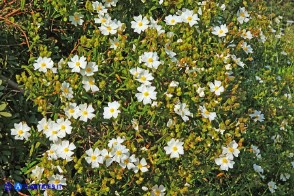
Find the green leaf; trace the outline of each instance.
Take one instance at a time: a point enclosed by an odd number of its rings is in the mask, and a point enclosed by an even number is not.
[[[0,112],[0,115],[6,117],[11,117],[13,115],[7,112]]]
[[[4,103],[0,105],[0,111],[2,111],[6,108],[7,104],[5,103]]]

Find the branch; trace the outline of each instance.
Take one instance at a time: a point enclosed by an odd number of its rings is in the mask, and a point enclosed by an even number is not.
[[[17,83],[9,79],[2,75],[0,75],[0,79],[6,82],[7,82],[8,86],[9,86],[14,89],[17,90],[23,94],[24,94],[24,90],[20,88],[19,87]]]

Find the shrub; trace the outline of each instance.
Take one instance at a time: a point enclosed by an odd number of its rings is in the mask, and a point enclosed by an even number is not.
[[[46,190],[47,194],[73,195],[77,193],[85,195],[151,195],[256,194],[274,192],[280,195],[294,193],[290,186],[293,181],[293,134],[290,126],[293,122],[293,105],[291,97],[293,81],[290,74],[281,70],[293,71],[293,66],[281,39],[283,33],[278,22],[272,22],[263,12],[263,7],[244,1],[167,1],[119,1],[113,0],[100,2],[51,0],[47,1],[32,1],[29,10],[23,6],[26,1],[21,1],[20,7],[27,15],[18,22],[27,32],[30,57],[27,64],[22,66],[25,71],[16,77],[18,82],[24,86],[28,98],[34,101],[43,117],[34,122],[20,122],[11,127],[11,135],[19,140],[24,140],[30,147],[28,163],[21,169],[28,178],[28,183],[63,184],[62,191]],[[37,194],[41,190],[30,190],[31,194]]]

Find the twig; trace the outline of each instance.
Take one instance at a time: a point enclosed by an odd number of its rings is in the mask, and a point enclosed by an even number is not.
[[[23,94],[24,94],[24,90],[20,88],[19,87],[17,83],[11,80],[10,80],[4,76],[2,75],[0,75],[0,79],[1,79],[7,82],[8,85],[12,88],[16,90],[17,90]]]

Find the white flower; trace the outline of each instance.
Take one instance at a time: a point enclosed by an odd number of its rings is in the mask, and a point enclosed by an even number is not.
[[[48,178],[49,181],[48,184],[54,184],[55,186],[58,185],[67,185],[66,183],[66,179],[62,176],[64,175],[55,174],[57,175],[53,175]]]
[[[57,119],[57,121],[56,121],[59,127],[57,128],[61,131],[58,132],[58,137],[61,138],[65,137],[67,133],[68,134],[71,134],[72,129],[71,122],[67,119],[64,120],[64,118],[59,118],[61,119]]]
[[[253,38],[253,37],[250,31],[246,31],[244,28],[242,31],[241,37],[245,39],[248,39],[249,40]]]
[[[138,67],[130,69],[130,72],[134,77],[139,78],[137,77],[141,74],[140,73],[144,71],[146,69],[142,69]]]
[[[151,73],[150,74],[148,70],[142,70],[138,76],[136,80],[145,85],[149,85],[151,84],[150,80],[151,82],[154,78]]]
[[[227,147],[222,147],[222,154],[226,156],[230,159],[233,160],[234,156],[237,157],[239,156],[237,155],[241,152],[237,149],[238,145],[235,141],[234,139],[232,142],[231,141]]]
[[[157,52],[144,52],[143,56],[142,54],[141,57],[142,62],[144,62],[146,66],[150,68],[155,68],[156,70],[161,63],[159,60],[159,58],[157,54]]]
[[[215,119],[216,117],[216,113],[214,112],[209,112],[206,108],[205,106],[198,106],[200,107],[201,115],[205,118],[207,118],[211,121]]]
[[[220,93],[224,92],[224,88],[221,83],[221,81],[215,80],[213,84],[212,82],[209,83],[210,91],[213,92],[218,96],[220,95]]]
[[[145,105],[149,103],[150,105],[152,101],[152,100],[156,100],[156,96],[157,92],[155,92],[155,90],[156,88],[152,86],[148,86],[142,85],[137,88],[137,90],[140,92],[135,94],[137,95],[135,95],[140,103],[142,100],[144,105]]]
[[[233,166],[235,162],[228,158],[228,157],[221,155],[220,157],[215,159],[215,163],[218,165],[220,165],[220,169],[223,170],[229,171],[228,170],[229,168],[233,168]]]
[[[145,161],[145,158],[142,158],[140,162],[138,158],[135,163],[135,167],[133,169],[136,174],[140,169],[141,173],[142,171],[143,173],[148,171],[146,159]]]
[[[95,85],[95,81],[94,77],[88,77],[84,76],[82,81],[83,87],[86,91],[87,91],[91,90],[93,93],[99,91],[99,88]]]
[[[97,66],[95,62],[88,62],[84,70],[83,68],[81,71],[81,75],[86,76],[93,76],[95,71],[96,73],[98,70],[98,64]]]
[[[129,169],[131,169],[135,168],[135,164],[134,163],[138,160],[135,157],[135,155],[129,156],[127,155],[129,154],[123,154],[121,158],[121,162],[119,164],[122,168],[126,168],[127,167]]]
[[[103,15],[99,15],[98,18],[94,18],[94,23],[101,24],[101,25],[106,24],[111,22],[111,17],[107,14]]]
[[[52,120],[49,124],[48,129],[46,132],[43,132],[47,135],[46,136],[50,141],[57,142],[62,135],[59,134],[60,130],[59,128],[60,128],[58,124],[53,121]]]
[[[268,184],[268,187],[271,193],[274,193],[275,191],[275,189],[277,189],[276,183],[272,181],[271,180]]]
[[[41,179],[44,169],[43,167],[36,166],[32,171],[32,172],[31,176],[36,179],[39,180]]]
[[[62,158],[62,159],[66,159],[67,161],[71,161],[72,159],[72,157],[71,157],[74,153],[75,152],[71,152],[77,147],[72,143],[68,143],[70,142],[67,140],[63,140],[65,141],[62,141],[57,150],[57,152],[58,156]]]
[[[244,64],[245,65],[241,60],[241,59],[236,57],[235,55],[231,55],[233,61],[239,66],[243,68],[244,68]]]
[[[185,11],[181,13],[181,17],[183,22],[188,23],[190,23],[188,24],[192,27],[193,25],[198,23],[199,19],[197,14],[193,14],[195,13],[191,10],[186,9]]]
[[[57,149],[58,151],[59,145],[57,143],[55,144],[51,144],[50,149],[46,151],[48,158],[48,160],[57,160],[58,156]]]
[[[30,129],[26,123],[22,122],[21,122],[17,124],[15,122],[14,126],[14,129],[11,129],[11,135],[15,135],[15,139],[18,140],[24,140],[22,139],[28,140],[28,138],[29,138],[31,134],[29,133]]]
[[[193,117],[192,113],[190,112],[188,107],[187,107],[186,103],[179,103],[175,105],[174,109],[175,113],[181,116],[184,122],[188,121],[189,119],[189,117],[187,116]]]
[[[48,122],[46,118],[42,118],[41,121],[39,121],[37,126],[38,132],[44,131],[45,133],[48,129]],[[50,118],[49,121],[51,121]]]
[[[103,157],[105,161],[107,167],[113,162],[113,158],[112,160],[113,155],[106,150],[108,149],[103,149],[101,152],[101,154]]]
[[[200,97],[204,97],[205,95],[205,91],[204,93],[205,89],[206,88],[201,88],[200,85],[196,91]]]
[[[148,187],[144,186],[142,186],[142,190],[145,191],[149,190],[148,189]]]
[[[100,156],[101,152],[98,148],[95,148],[94,152],[92,148],[90,148],[90,149],[86,151],[87,157],[85,157],[85,161],[86,160],[88,164],[91,164],[92,168],[98,168],[99,166],[99,164],[103,164],[103,156]]]
[[[80,110],[76,103],[69,103],[69,104],[66,108],[65,106],[64,112],[65,110],[65,115],[69,118],[74,117],[72,118],[76,119],[80,117]]]
[[[70,62],[68,62],[68,65],[71,69],[72,67],[72,72],[76,72],[79,73],[81,69],[85,69],[87,65],[87,62],[85,57],[83,56],[79,58],[79,56],[78,55],[74,55],[76,56],[72,57]]]
[[[84,21],[82,18],[85,17],[83,15],[78,13],[74,13],[74,15],[73,16],[69,16],[69,20],[73,25],[77,26],[78,25],[82,25]]]
[[[280,176],[280,180],[285,181],[286,181],[290,178],[290,174],[288,173],[281,173]]]
[[[120,104],[116,101],[112,102],[110,102],[108,103],[108,107],[104,107],[104,111],[103,116],[104,119],[110,119],[111,117],[116,118],[117,118],[117,117],[120,112],[121,111],[117,109],[120,107]]]
[[[173,137],[167,144],[169,145],[165,147],[164,146],[164,150],[165,150],[167,155],[170,154],[170,158],[179,158],[180,153],[182,156],[184,153],[183,145],[184,143],[179,141],[178,138],[176,141]]]
[[[226,35],[227,32],[228,34],[228,29],[226,25],[226,24],[223,25],[214,27],[212,33],[212,34],[217,35],[220,37],[225,37]]]
[[[165,21],[167,25],[176,25],[178,23],[182,22],[182,20],[180,16],[174,15],[169,15],[165,17]]]
[[[262,174],[264,171],[262,167],[256,164],[253,164],[254,171],[260,174]]]
[[[119,38],[115,38],[113,39],[109,39],[111,45],[110,48],[113,48],[115,51],[118,47],[120,42],[119,43]]]
[[[139,121],[136,119],[132,119],[131,123],[132,121],[132,127],[136,130],[138,131],[139,129]]]
[[[150,18],[150,23],[149,28],[152,28],[157,30],[158,35],[159,35],[165,32],[165,31],[162,26],[157,24],[158,22],[158,20],[155,21],[150,15],[149,20]]]
[[[119,137],[115,138],[117,139],[113,138],[108,142],[108,147],[111,148],[115,147],[117,145],[121,145],[125,140],[124,136],[123,138]]]
[[[252,47],[245,42],[243,42],[241,46],[244,51],[246,54],[253,53],[253,51]]]
[[[179,82],[173,81],[168,85],[171,87],[177,87],[179,84]]]
[[[243,24],[243,22],[247,23],[249,20],[250,15],[248,13],[245,9],[245,7],[241,7],[237,13],[237,19],[240,24]]]
[[[252,152],[255,154],[258,159],[261,158],[260,151],[258,147],[253,145],[251,145]]]
[[[97,1],[96,1],[92,3],[92,6],[94,10],[98,12],[99,15],[105,15],[103,14],[107,13],[107,9],[103,6],[103,4]]]
[[[104,2],[106,7],[116,6],[117,2],[119,1],[117,0],[103,0],[103,2]]]
[[[52,71],[54,70],[53,65],[54,64],[51,58],[43,57],[44,58],[40,57],[35,61],[36,62],[32,65],[34,66],[34,70],[38,70],[38,71],[46,73],[47,71],[47,69],[51,69]]]
[[[142,31],[145,31],[148,27],[149,22],[147,18],[146,17],[142,18],[142,15],[138,15],[140,16],[135,16],[134,19],[136,21],[131,21],[131,28],[133,28],[135,33],[136,31],[139,35]]]
[[[99,27],[99,29],[103,35],[105,35],[116,34],[118,29],[118,25],[115,23],[111,21],[107,22],[103,24]]]
[[[129,153],[128,153],[129,151],[130,150],[125,147],[127,146],[121,145],[117,144],[119,145],[115,145],[112,150],[111,153],[113,155],[112,159],[118,163],[122,162],[121,161],[122,156],[123,158],[123,155],[127,155],[128,157]]]
[[[264,120],[264,115],[260,113],[262,112],[260,111],[255,110],[253,114],[249,114],[250,117],[253,118],[254,122],[258,122],[256,121],[263,122]]]
[[[87,106],[86,102],[85,104],[81,104],[79,105],[80,113],[80,120],[86,122],[87,122],[88,118],[89,119],[91,120],[94,116],[95,118],[95,114],[93,114],[94,110],[91,104],[88,106]]]
[[[160,185],[158,188],[158,185],[156,185],[151,188],[152,189],[151,196],[164,196],[165,194],[166,189],[165,188],[163,185]]]
[[[64,81],[61,86],[62,96],[68,99],[72,99],[73,97],[73,91],[71,87],[70,88],[70,84]]]

